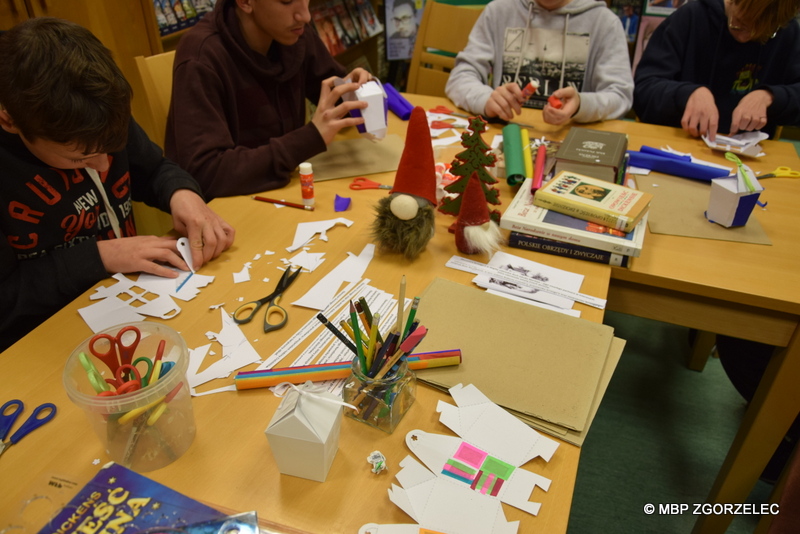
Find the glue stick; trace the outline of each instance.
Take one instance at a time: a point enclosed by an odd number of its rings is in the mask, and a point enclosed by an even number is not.
[[[313,175],[312,164],[308,162],[305,162],[300,164],[299,168],[302,198],[304,206],[314,206],[315,202],[314,195]]]

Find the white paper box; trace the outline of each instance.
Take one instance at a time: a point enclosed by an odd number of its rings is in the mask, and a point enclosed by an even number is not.
[[[358,100],[367,102],[368,107],[364,109],[355,109],[350,112],[353,117],[363,116],[365,122],[357,126],[358,131],[364,136],[371,139],[383,139],[387,131],[388,109],[388,97],[379,81],[375,80],[363,84],[358,90],[343,95],[343,101],[354,101]],[[336,86],[350,81],[338,78],[333,81]]]
[[[745,188],[740,190],[735,177],[713,179],[712,182],[708,209],[706,215],[708,220],[726,227],[745,226],[763,188],[755,179],[755,191],[751,192]]]
[[[342,414],[341,398],[314,386],[310,382],[297,387],[303,394],[292,388],[287,392],[269,424],[265,432],[280,472],[285,474],[323,482],[326,478],[338,448]],[[330,399],[336,402],[329,402],[318,397]]]

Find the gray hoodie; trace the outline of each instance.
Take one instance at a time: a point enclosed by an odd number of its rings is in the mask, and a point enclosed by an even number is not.
[[[538,93],[523,105],[542,109],[548,96],[562,86],[574,85],[580,93],[581,105],[573,120],[577,122],[590,122],[621,117],[631,108],[633,87],[628,48],[621,22],[606,6],[605,2],[593,0],[573,0],[564,7],[549,12],[531,0],[494,0],[487,5],[472,30],[466,48],[458,54],[446,87],[446,94],[456,105],[473,113],[482,114],[493,89],[514,80],[523,88],[531,78],[540,82]]]

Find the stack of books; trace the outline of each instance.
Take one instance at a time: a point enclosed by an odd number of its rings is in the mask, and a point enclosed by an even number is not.
[[[369,0],[331,0],[318,3],[310,8],[314,27],[330,53],[335,56],[365,40],[382,32],[383,28]]]
[[[569,171],[600,179],[612,183],[623,184],[628,158],[627,152],[628,142],[627,135],[621,133],[595,130],[579,127],[572,127],[561,144],[555,156],[554,172]]]
[[[617,224],[604,224],[600,221],[591,221],[583,218],[585,207],[578,201],[579,208],[570,215],[538,205],[531,191],[531,180],[527,179],[520,187],[515,197],[501,217],[500,227],[510,230],[508,246],[617,266],[628,267],[629,257],[638,257],[642,249],[647,223],[647,207],[645,207],[628,231],[616,228]],[[621,186],[570,173],[562,172],[535,194],[539,197],[541,192],[562,183],[556,180],[563,175],[580,178],[578,183],[590,180],[598,183],[590,185],[607,189],[617,188]],[[622,188],[643,196],[645,205],[649,205],[649,195],[627,188]],[[557,198],[568,195],[556,193]]]

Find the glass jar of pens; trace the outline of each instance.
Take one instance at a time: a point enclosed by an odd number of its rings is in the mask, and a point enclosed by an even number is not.
[[[409,369],[406,360],[399,360],[390,372],[381,378],[372,378],[364,372],[359,358],[354,358],[351,373],[343,387],[342,393],[344,401],[357,407],[358,412],[345,407],[345,413],[352,418],[389,433],[393,432],[397,425],[414,402],[416,393],[416,378],[414,372]]]
[[[153,322],[139,322],[112,327],[86,339],[70,354],[64,370],[63,381],[69,398],[84,411],[94,431],[100,439],[110,459],[139,472],[146,472],[166,466],[181,456],[193,442],[196,430],[189,388],[185,376],[188,365],[188,349],[182,337],[172,328]]]

